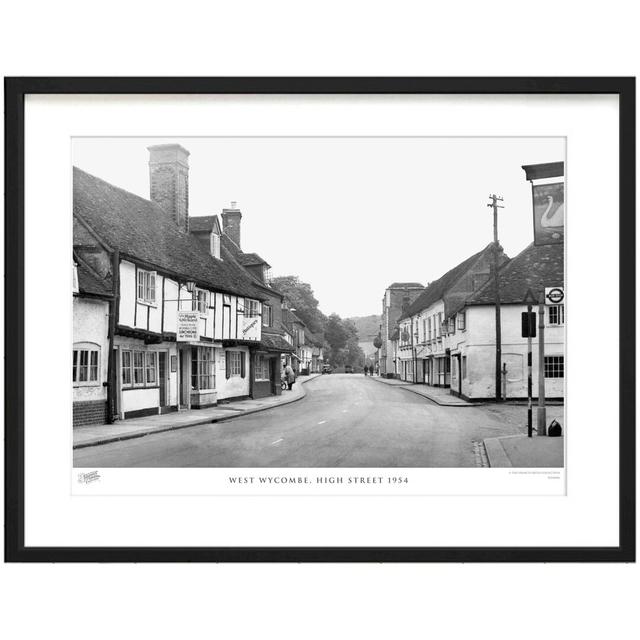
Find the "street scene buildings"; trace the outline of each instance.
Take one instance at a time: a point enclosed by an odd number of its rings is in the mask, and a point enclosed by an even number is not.
[[[456,265],[441,261],[439,271],[414,272],[412,279],[394,281],[383,289],[380,317],[370,316],[366,330],[359,320],[321,313],[311,287],[296,276],[273,277],[269,261],[270,237],[264,236],[261,245],[244,248],[242,231],[260,212],[243,212],[235,201],[213,213],[190,211],[190,152],[182,143],[148,145],[149,197],[137,195],[75,166],[73,170],[73,325],[72,372],[75,466],[563,466],[565,341],[564,278],[564,164],[551,157],[551,162],[523,165],[522,182],[532,189],[531,209],[522,216],[534,230],[527,245],[510,257],[498,240],[499,197],[493,195],[494,237]],[[512,444],[535,434],[527,453]],[[280,255],[279,268],[297,270]]]

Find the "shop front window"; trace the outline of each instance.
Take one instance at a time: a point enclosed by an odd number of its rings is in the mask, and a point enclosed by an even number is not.
[[[210,390],[215,389],[215,351],[213,347],[192,347],[192,367],[191,386],[193,390]]]
[[[269,360],[263,356],[256,356],[255,379],[258,381],[267,381],[270,379],[269,372]]]

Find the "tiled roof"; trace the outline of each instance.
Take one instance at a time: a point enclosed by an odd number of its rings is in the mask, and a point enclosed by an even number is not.
[[[221,249],[222,260],[216,260],[196,238],[180,230],[165,211],[154,203],[117,187],[74,167],[74,185],[73,212],[87,223],[105,243],[120,250],[121,254],[141,261],[166,272],[194,280],[199,284],[221,291],[263,299],[246,272]]]
[[[390,289],[394,289],[415,288],[424,288],[423,284],[416,282],[394,282],[386,288]]]
[[[479,252],[468,258],[446,273],[440,278],[430,283],[427,287],[404,312],[398,320],[401,320],[409,317],[428,307],[442,298],[479,259],[483,254],[493,246],[492,242]]]
[[[189,230],[194,233],[201,232],[209,232],[213,229],[214,223],[216,216],[212,215],[211,216],[207,216],[189,217]]]
[[[76,258],[78,281],[78,286],[79,292],[91,295],[106,296],[112,295],[112,278],[103,279],[81,260]]]
[[[306,325],[303,320],[300,319],[293,311],[289,310],[288,312],[291,320],[300,324],[301,324],[306,327]]]
[[[247,255],[258,255],[256,254],[244,254],[235,242],[230,239],[224,232],[221,236],[221,247],[232,256],[235,261],[244,269],[249,264],[242,261],[242,256]],[[283,294],[269,284],[263,282],[248,270],[244,270],[247,275],[255,284],[255,285],[268,290],[279,297],[284,298]]]
[[[256,253],[247,253],[241,252],[240,256],[238,261],[244,266],[257,265],[261,264],[265,264],[269,266],[267,262]]]
[[[505,304],[522,304],[529,288],[537,297],[545,287],[564,286],[564,244],[558,244],[537,246],[531,244],[501,268],[499,272],[500,301]],[[493,277],[487,283],[467,299],[466,305],[494,304],[495,299],[494,294],[495,290]]]
[[[287,342],[282,336],[275,334],[268,334],[263,332],[261,336],[260,346],[268,351],[283,352],[291,353],[295,351],[294,347]]]

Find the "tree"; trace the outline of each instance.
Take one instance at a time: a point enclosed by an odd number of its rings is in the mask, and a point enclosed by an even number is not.
[[[311,287],[308,283],[302,282],[297,276],[290,275],[272,278],[271,283],[272,287],[282,293],[286,298],[291,308],[294,308],[296,314],[308,327],[312,333],[322,333],[327,319],[318,307],[318,302]]]
[[[333,351],[337,352],[346,347],[347,341],[349,335],[347,330],[344,325],[343,321],[337,314],[333,313],[329,317],[325,326],[325,339]]]
[[[334,366],[341,367],[345,365],[351,365],[355,367],[361,367],[364,359],[364,354],[358,344],[358,333],[355,324],[350,320],[344,320],[334,313],[328,317],[325,329],[325,340],[328,346],[327,351],[327,358]]]

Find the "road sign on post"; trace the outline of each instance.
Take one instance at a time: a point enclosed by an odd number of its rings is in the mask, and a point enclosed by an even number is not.
[[[528,312],[522,312],[522,337],[531,338],[536,338],[536,313],[532,311],[532,306],[528,305]]]
[[[532,310],[532,304],[537,301],[531,289],[528,290],[522,303],[527,303],[527,311],[522,313],[522,336],[527,338],[527,373],[528,371],[527,386],[528,399],[527,408],[527,433],[528,437],[532,437],[533,428],[532,413],[532,338],[535,337],[535,318],[536,314]]]

